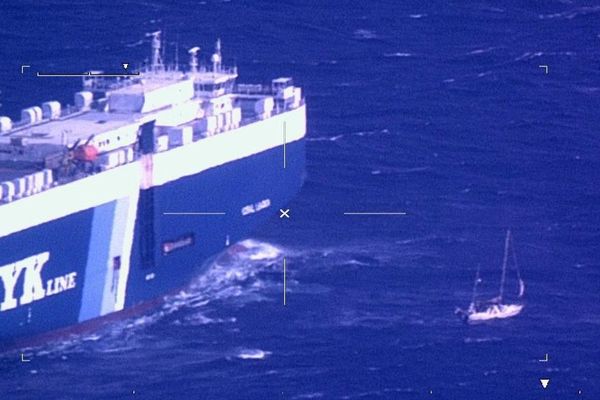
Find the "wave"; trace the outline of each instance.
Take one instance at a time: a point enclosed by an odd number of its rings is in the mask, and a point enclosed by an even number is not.
[[[236,355],[237,358],[245,360],[261,360],[272,354],[272,352],[259,349],[241,349]]]
[[[312,142],[325,141],[329,141],[333,142],[344,137],[344,136],[345,135],[341,134],[339,135],[338,135],[330,137],[318,137],[310,138],[310,137],[306,139],[307,141]]]
[[[317,399],[324,398],[324,394],[321,392],[310,392],[312,393],[307,393],[294,396],[292,399]]]
[[[429,171],[433,169],[429,166],[424,166],[420,167],[405,168],[393,167],[385,167],[373,170],[371,172],[372,175],[398,175],[415,173]]]
[[[476,343],[474,344],[485,343],[493,343],[502,342],[503,340],[502,338],[498,337],[491,337],[475,338],[467,337],[463,340],[465,344],[469,344]]]
[[[170,313],[182,308],[192,309],[206,307],[209,303],[219,300],[241,298],[253,300],[261,300],[260,293],[266,284],[262,284],[258,275],[268,269],[283,256],[283,249],[269,243],[248,239],[231,246],[228,250],[221,254],[205,272],[194,280],[187,289],[175,295],[167,297],[163,308]]]
[[[486,48],[480,49],[476,49],[471,51],[466,54],[470,55],[475,55],[487,53],[492,51],[496,49],[496,47],[488,47]]]
[[[333,136],[326,136],[308,137],[306,140],[310,142],[314,142],[327,141],[334,142],[349,136],[357,136],[362,137],[371,136],[379,134],[387,134],[391,131],[385,128],[380,130],[360,131],[352,132],[344,134],[340,134]]]
[[[374,31],[366,29],[358,29],[353,32],[353,36],[355,39],[364,40],[369,40],[378,39],[379,37]]]
[[[400,52],[396,52],[394,53],[384,53],[383,56],[388,58],[407,57],[411,57],[414,55],[411,53]]]
[[[34,348],[19,349],[19,352],[25,351],[38,357],[43,356],[53,358],[62,355],[85,352],[100,353],[110,353],[135,350],[147,347],[149,341],[154,343],[154,339],[147,328],[162,322],[175,326],[199,326],[211,324],[231,324],[237,322],[236,318],[227,316],[211,316],[215,311],[211,304],[217,301],[225,301],[238,306],[251,302],[264,300],[264,294],[270,287],[278,288],[279,283],[266,280],[260,275],[271,268],[282,256],[284,250],[272,244],[250,239],[233,245],[219,256],[204,272],[191,282],[187,288],[174,295],[166,296],[161,308],[146,315],[114,322],[91,333],[78,334]]]
[[[600,87],[588,87],[576,86],[575,89],[577,92],[587,94],[592,94],[600,91]]]
[[[138,41],[131,43],[125,43],[124,45],[129,48],[132,48],[141,46],[146,44],[147,43],[143,40],[138,40]]]
[[[526,52],[515,58],[514,61],[530,60],[543,56],[572,56],[576,55],[576,53],[571,51],[555,52],[547,52],[538,51],[534,52]]]
[[[600,13],[600,6],[590,6],[588,7],[580,7],[575,9],[569,10],[563,12],[551,14],[542,14],[538,15],[538,19],[573,19],[579,16],[583,16],[591,14]]]

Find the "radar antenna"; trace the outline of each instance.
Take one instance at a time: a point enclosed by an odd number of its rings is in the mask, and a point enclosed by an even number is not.
[[[152,37],[152,53],[150,69],[155,72],[163,69],[163,63],[161,53],[161,30],[157,31],[146,34],[147,37]]]
[[[198,69],[198,52],[200,51],[200,47],[196,46],[188,50],[189,55],[190,53],[190,58],[189,62],[190,70],[191,73],[196,73]]]

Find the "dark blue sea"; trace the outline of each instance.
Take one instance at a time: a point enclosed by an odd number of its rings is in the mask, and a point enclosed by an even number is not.
[[[198,45],[209,55],[216,37],[222,38],[225,62],[237,64],[241,82],[268,82],[276,76],[291,76],[303,89],[308,107],[307,179],[301,192],[289,206],[291,219],[274,218],[244,242],[245,250],[209,266],[185,291],[168,298],[163,307],[92,333],[25,351],[30,363],[20,362],[20,351],[0,356],[0,400],[42,399],[446,399],[505,400],[600,399],[600,4],[583,1],[315,1],[95,1],[30,0],[0,4],[0,114],[18,116],[20,109],[52,98],[68,104],[81,82],[72,78],[43,80],[21,72],[22,64],[49,71],[115,70],[125,61],[135,65],[150,57],[146,32],[162,29],[167,41],[166,57],[173,60],[177,42],[184,64],[188,48]],[[469,327],[454,316],[454,308],[468,306],[476,267],[481,267],[483,297],[497,295],[505,232],[512,227],[515,251],[527,288],[525,309],[517,317]],[[344,212],[406,212],[395,216],[344,216]],[[283,257],[287,260],[286,302],[283,306]],[[512,269],[507,278],[507,293],[517,291]],[[539,378],[550,378],[548,389],[542,389]]]

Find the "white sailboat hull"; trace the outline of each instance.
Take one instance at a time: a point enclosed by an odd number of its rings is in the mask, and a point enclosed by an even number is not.
[[[524,305],[520,304],[497,304],[489,307],[484,311],[470,313],[467,318],[468,323],[479,323],[495,319],[503,319],[512,317],[518,315],[523,309]]]

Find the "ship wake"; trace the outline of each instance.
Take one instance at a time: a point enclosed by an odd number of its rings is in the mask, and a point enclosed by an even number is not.
[[[141,316],[116,321],[91,333],[73,335],[40,347],[20,349],[17,352],[38,357],[64,357],[75,353],[109,353],[135,350],[159,345],[156,339],[157,332],[163,332],[163,326],[177,326],[181,329],[214,324],[232,324],[236,322],[236,317],[230,315],[237,309],[251,302],[269,301],[270,293],[280,290],[279,276],[284,252],[282,248],[269,243],[248,239],[233,245],[223,252],[194,279],[187,287],[176,294],[165,297],[161,307]]]

